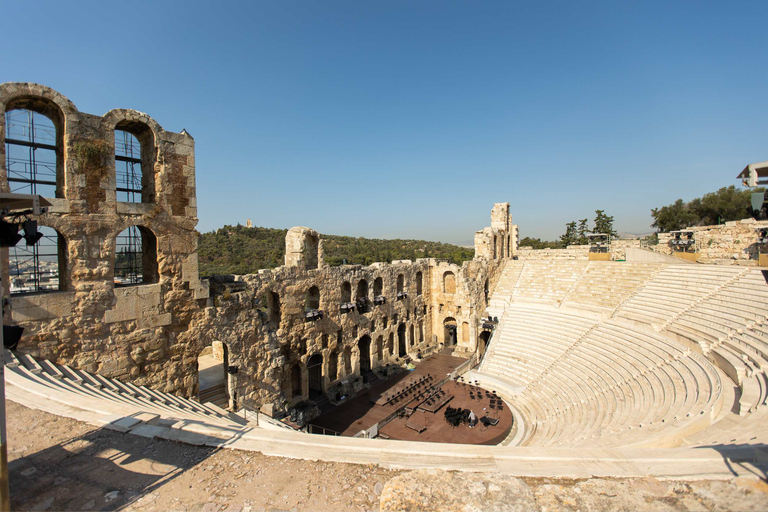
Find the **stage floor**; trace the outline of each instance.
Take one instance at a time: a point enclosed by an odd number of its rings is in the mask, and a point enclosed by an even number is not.
[[[389,439],[471,444],[497,444],[507,437],[512,427],[512,414],[506,403],[502,410],[489,410],[490,394],[473,386],[449,381],[441,387],[446,396],[454,397],[434,413],[418,410],[409,417],[395,419],[380,429]],[[438,353],[419,363],[413,371],[404,371],[383,381],[376,382],[371,388],[341,405],[334,406],[309,423],[338,432],[345,436],[351,436],[376,424],[406,405],[409,399],[402,399],[396,403],[388,403],[387,399],[425,376],[432,376],[432,383],[440,382],[466,360],[446,353]],[[472,409],[478,418],[488,415],[499,420],[498,425],[486,427],[481,423],[471,429],[465,424],[455,428],[444,419],[444,410],[448,407]],[[470,398],[469,388],[474,389],[474,399]]]

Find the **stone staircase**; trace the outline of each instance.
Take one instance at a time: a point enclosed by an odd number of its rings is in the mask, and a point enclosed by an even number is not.
[[[205,389],[201,389],[198,394],[198,400],[202,403],[212,403],[225,410],[229,405],[229,398],[226,391],[226,385],[223,383]]]
[[[46,360],[38,360],[27,354],[18,354],[5,349],[6,379],[7,392],[10,399],[21,398],[20,402],[36,409],[36,403],[45,404],[44,410],[58,407],[57,414],[77,418],[92,417],[94,423],[101,423],[107,428],[123,431],[131,431],[135,428],[150,426],[158,428],[184,429],[192,425],[203,426],[234,434],[250,426],[249,421],[210,402],[202,403],[189,399],[75,369],[65,365],[58,365]]]

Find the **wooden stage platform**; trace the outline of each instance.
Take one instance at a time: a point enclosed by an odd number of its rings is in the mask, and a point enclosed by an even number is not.
[[[309,423],[313,425],[338,432],[345,436],[352,436],[362,430],[366,430],[401,409],[407,409],[410,415],[394,419],[380,429],[381,436],[389,439],[471,444],[497,444],[507,437],[512,427],[513,420],[509,407],[503,404],[501,408],[490,409],[492,394],[473,386],[452,381],[446,383],[439,389],[434,389],[434,385],[447,377],[466,360],[446,353],[438,353],[421,362],[413,371],[404,371],[385,380],[374,383],[370,389],[338,406],[334,406]],[[499,421],[495,426],[486,426],[481,423],[470,429],[465,423],[455,428],[444,419],[444,411],[447,406],[471,409],[479,419],[486,415]]]

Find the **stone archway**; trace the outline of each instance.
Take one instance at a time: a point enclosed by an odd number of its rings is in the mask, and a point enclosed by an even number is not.
[[[478,338],[478,346],[477,348],[478,360],[482,359],[487,349],[488,342],[490,338],[491,333],[488,331],[482,331]]]
[[[446,347],[452,346],[456,345],[457,341],[457,323],[455,319],[451,317],[447,317],[443,323],[444,325],[443,342]]]
[[[371,371],[371,358],[370,349],[371,339],[369,335],[363,335],[358,342],[359,355],[360,367],[360,374],[366,373]]]
[[[309,358],[307,363],[308,379],[308,385],[310,398],[324,394],[323,371],[322,373],[323,363],[323,356],[320,354],[315,354]]]
[[[397,330],[398,343],[399,351],[398,350],[399,357],[404,357],[407,355],[406,332],[406,327],[404,323],[400,323]]]

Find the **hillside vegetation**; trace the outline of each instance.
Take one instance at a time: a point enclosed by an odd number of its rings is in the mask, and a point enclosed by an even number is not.
[[[288,230],[257,227],[251,228],[239,225],[224,227],[212,232],[200,234],[198,256],[201,276],[205,277],[213,275],[253,273],[260,269],[273,268],[284,264],[285,237]],[[354,264],[368,265],[375,262],[390,262],[394,260],[412,260],[429,257],[446,259],[458,264],[473,258],[475,250],[454,245],[420,240],[389,240],[331,235],[322,235],[325,260],[329,265]]]

